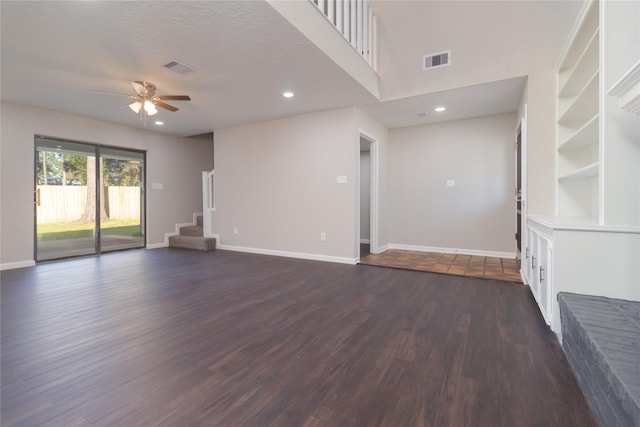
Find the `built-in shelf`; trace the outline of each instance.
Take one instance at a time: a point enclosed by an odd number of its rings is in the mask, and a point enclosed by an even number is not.
[[[596,70],[582,90],[572,99],[571,99],[558,119],[558,124],[567,124],[576,122],[580,122],[588,120],[598,112],[598,88],[599,72]]]
[[[598,69],[598,53],[599,31],[596,31],[591,38],[585,49],[572,69],[561,74],[560,78],[561,82],[559,93],[559,97],[567,97],[574,96],[579,93],[581,89],[585,86],[588,80]],[[566,75],[564,79],[562,77]]]
[[[593,146],[598,144],[599,114],[596,114],[581,127],[572,134],[558,146],[558,150],[568,150]]]
[[[572,171],[563,174],[558,176],[558,180],[574,179],[583,178],[588,178],[597,176],[599,172],[599,162],[596,162]]]
[[[539,215],[529,215],[528,220],[539,224],[550,229],[559,230],[582,231],[594,231],[618,233],[623,233],[640,234],[640,226],[621,226],[600,224],[597,217],[583,216],[585,217],[567,216]]]

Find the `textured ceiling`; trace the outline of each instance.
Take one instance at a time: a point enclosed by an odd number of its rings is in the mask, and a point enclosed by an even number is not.
[[[128,2],[104,1],[40,2],[2,2],[1,6],[2,64],[2,99],[134,126],[142,126],[141,120],[126,107],[127,98],[90,92],[96,90],[131,94],[130,80],[146,80],[158,85],[157,94],[189,94],[192,102],[170,102],[181,110],[174,113],[162,111],[152,118],[165,121],[162,131],[184,136],[209,132],[213,129],[305,112],[372,102],[376,99],[295,29],[264,1],[226,1],[188,2],[170,1]],[[181,75],[162,67],[174,59],[193,67],[196,73]],[[292,99],[283,99],[282,92],[290,89],[297,95]]]
[[[95,90],[133,94],[129,81],[144,80],[158,85],[157,94],[190,95],[192,102],[169,102],[181,109],[173,114],[163,110],[152,118],[164,121],[166,126],[147,125],[149,129],[184,136],[210,132],[214,129],[309,112],[354,105],[359,106],[390,127],[404,126],[514,111],[521,96],[523,79],[511,80],[513,76],[528,74],[526,62],[505,73],[501,67],[486,68],[487,77],[477,77],[482,63],[453,76],[454,66],[426,74],[407,67],[419,68],[419,60],[428,46],[421,42],[413,53],[402,37],[425,41],[441,40],[444,46],[457,35],[449,33],[431,34],[428,26],[417,25],[415,17],[403,17],[399,2],[378,2],[381,37],[391,29],[397,28],[395,37],[381,44],[382,76],[403,90],[387,91],[387,96],[402,98],[381,103],[263,0],[245,1],[1,1],[1,98],[5,100],[140,127],[144,125],[127,106],[127,98],[91,92]],[[536,2],[527,2],[536,13],[527,15],[527,7],[504,8],[502,2],[477,2],[483,4],[483,16],[518,19],[526,15],[537,21],[527,23],[528,32],[519,39],[518,51],[539,52],[559,48],[562,42],[557,35],[568,33],[570,18],[577,13],[576,2],[553,2],[550,12]],[[467,26],[472,30],[485,22],[474,23],[472,12],[449,16],[452,25]],[[174,59],[195,68],[196,73],[181,75],[162,67]],[[418,112],[427,112],[432,103],[448,102],[447,115],[416,117]],[[430,15],[450,2],[425,2],[417,8]],[[538,27],[556,38],[534,36]],[[285,89],[296,93],[292,100],[281,97]],[[466,43],[481,43],[482,37],[465,37]],[[506,79],[486,86],[480,83],[496,79]],[[438,89],[460,86],[464,88],[442,91]],[[493,30],[494,37],[505,37],[503,33]],[[454,65],[460,61],[457,50],[454,54]],[[400,41],[403,46],[389,50]]]

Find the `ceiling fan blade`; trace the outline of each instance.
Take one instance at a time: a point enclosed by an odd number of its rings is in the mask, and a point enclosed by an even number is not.
[[[140,96],[144,96],[146,91],[146,86],[144,81],[131,81],[130,83],[133,88],[138,95]]]
[[[165,103],[161,101],[154,101],[154,105],[163,108],[172,112],[178,111],[179,109],[171,105]]]
[[[104,94],[113,95],[118,96],[127,97],[131,99],[136,99],[139,97],[133,95],[117,93],[106,91],[94,90],[90,90],[90,92]]]
[[[153,98],[160,100],[166,100],[185,101],[189,101],[192,99],[188,96],[184,95],[160,95]]]

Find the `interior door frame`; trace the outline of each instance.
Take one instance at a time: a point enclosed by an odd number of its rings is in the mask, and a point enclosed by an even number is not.
[[[514,177],[514,189],[518,187],[518,173],[520,176],[521,198],[520,209],[521,213],[520,218],[520,232],[521,248],[526,248],[528,243],[528,233],[526,232],[527,216],[527,104],[523,104],[522,116],[518,120],[514,134],[514,140],[517,144],[518,138],[518,134],[520,134],[520,171],[517,167],[517,149],[514,156],[516,173]],[[514,238],[514,253],[522,259],[522,253],[518,254],[517,242]],[[515,218],[515,231],[517,234],[518,222],[518,214],[516,205]]]
[[[380,252],[379,245],[379,147],[378,138],[372,134],[362,129],[358,129],[358,135],[355,147],[356,151],[357,167],[356,192],[355,196],[356,200],[356,215],[355,252],[359,261],[360,257],[360,227],[361,223],[360,218],[361,209],[360,204],[360,196],[361,186],[360,179],[361,175],[360,148],[360,142],[362,138],[370,144],[370,223],[370,252],[374,254]]]

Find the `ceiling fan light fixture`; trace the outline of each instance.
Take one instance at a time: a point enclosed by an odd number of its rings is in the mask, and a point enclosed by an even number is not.
[[[136,114],[139,113],[139,112],[142,107],[142,103],[140,101],[136,101],[129,104],[129,108],[135,112]]]
[[[158,113],[158,111],[152,101],[148,100],[145,100],[144,103],[144,109],[148,115],[154,115]]]

